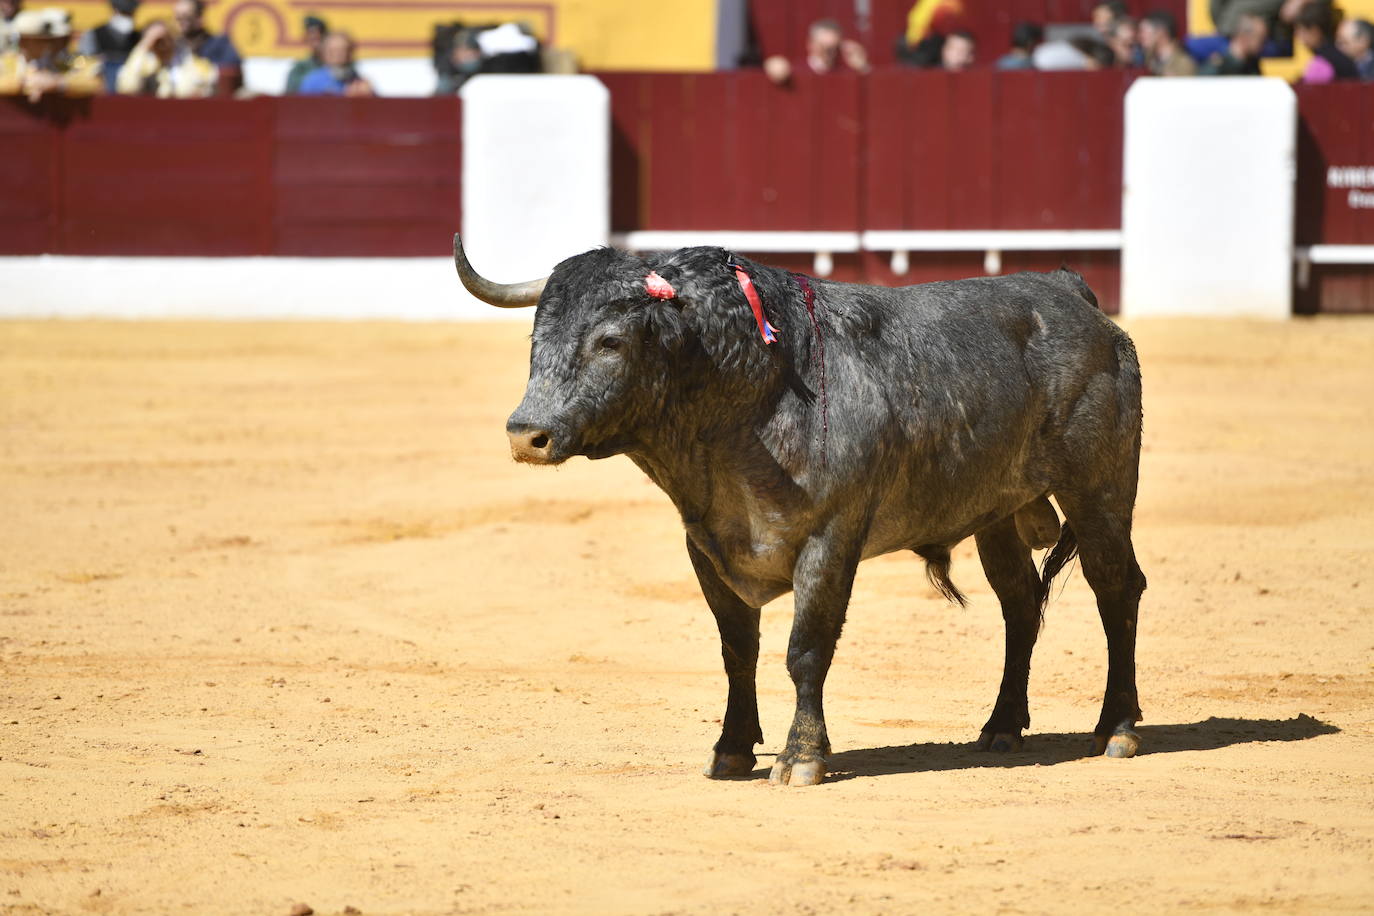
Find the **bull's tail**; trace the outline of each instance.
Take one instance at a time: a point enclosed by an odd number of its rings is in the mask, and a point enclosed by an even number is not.
[[[967,607],[967,598],[952,582],[950,575],[951,556],[949,548],[944,546],[923,546],[913,551],[926,561],[926,573],[928,581],[948,600],[962,607]]]
[[[1039,608],[1042,621],[1050,596],[1051,586],[1054,579],[1078,554],[1078,544],[1076,536],[1068,520],[1063,523],[1059,540],[1042,561],[1039,594]]]

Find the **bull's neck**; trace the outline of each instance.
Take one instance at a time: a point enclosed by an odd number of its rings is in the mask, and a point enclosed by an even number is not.
[[[771,385],[758,404],[731,402],[711,404],[711,399],[703,396],[690,408],[674,410],[630,451],[630,457],[673,501],[687,524],[705,518],[722,499],[731,499],[745,491],[775,492],[790,485],[794,470],[784,469],[765,443],[780,424],[789,425],[782,413],[785,394],[781,384]]]

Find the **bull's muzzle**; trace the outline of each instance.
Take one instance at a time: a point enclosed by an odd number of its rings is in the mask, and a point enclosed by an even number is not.
[[[538,426],[524,423],[511,422],[506,426],[510,442],[512,457],[519,462],[535,464],[552,464],[557,462],[554,456],[554,438],[551,432]]]

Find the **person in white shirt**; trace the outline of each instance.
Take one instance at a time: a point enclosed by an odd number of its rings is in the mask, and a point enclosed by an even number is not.
[[[155,96],[159,98],[202,98],[214,95],[218,82],[218,71],[215,65],[193,53],[185,46],[178,47],[166,23],[158,21],[147,25],[140,41],[119,71],[116,82],[118,92],[122,94]]]

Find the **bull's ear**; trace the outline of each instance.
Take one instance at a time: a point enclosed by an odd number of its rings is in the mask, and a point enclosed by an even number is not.
[[[675,355],[681,351],[689,337],[689,329],[687,320],[682,311],[682,300],[678,298],[659,301],[655,301],[645,309],[646,336],[668,354]]]

